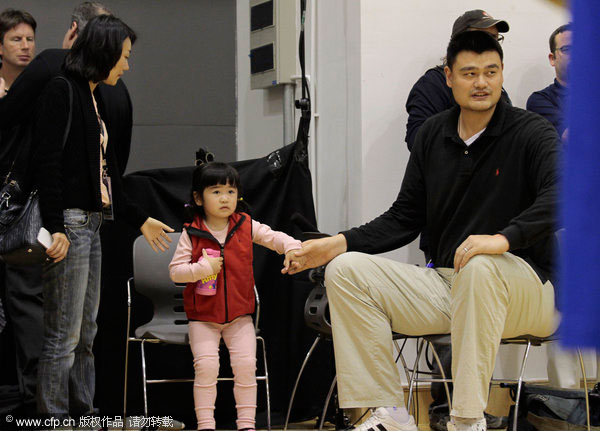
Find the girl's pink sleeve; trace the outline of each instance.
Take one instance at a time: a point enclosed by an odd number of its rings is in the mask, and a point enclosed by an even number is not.
[[[202,258],[196,263],[192,263],[192,245],[190,237],[184,229],[181,235],[173,257],[169,266],[169,271],[171,279],[176,283],[186,283],[195,282],[201,279],[212,275],[213,271],[208,262]]]
[[[253,242],[275,251],[280,254],[284,254],[291,250],[297,249],[301,249],[301,242],[282,232],[272,230],[268,225],[260,223],[252,219]]]

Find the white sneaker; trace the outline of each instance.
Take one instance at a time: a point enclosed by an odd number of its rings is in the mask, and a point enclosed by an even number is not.
[[[487,427],[485,418],[482,418],[473,423],[473,419],[459,418],[451,417],[451,420],[447,424],[447,431],[487,431]]]
[[[380,407],[373,410],[371,415],[364,423],[352,429],[356,431],[419,431],[412,416],[410,416],[409,422],[405,424],[401,424],[391,417],[386,408]]]

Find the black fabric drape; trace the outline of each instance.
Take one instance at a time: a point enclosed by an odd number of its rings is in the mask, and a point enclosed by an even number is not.
[[[267,346],[273,425],[282,424],[296,376],[316,333],[304,325],[303,311],[305,300],[313,286],[304,273],[291,277],[280,274],[283,257],[263,247],[255,246],[254,255],[255,280],[261,299],[260,329]],[[102,229],[103,256],[102,293],[95,346],[97,373],[96,404],[105,415],[122,415],[126,319],[126,283],[132,272],[132,242],[140,233],[121,223],[105,223]],[[256,220],[301,239],[299,229],[291,223],[291,215],[298,212],[316,225],[310,173],[308,169],[306,148],[302,145],[291,144],[262,158],[232,163],[240,172],[243,187],[242,196],[251,208],[250,213]],[[139,171],[124,177],[123,186],[129,196],[153,217],[165,222],[177,230],[181,230],[184,204],[189,201],[193,167]],[[302,420],[319,415],[334,372],[331,343],[321,343],[308,364],[296,395],[292,420]],[[149,385],[149,416],[171,416],[186,423],[186,429],[195,426],[191,383]],[[189,347],[147,345],[147,371],[155,378],[193,377],[192,357]],[[138,343],[130,345],[128,415],[143,415],[143,405],[139,347]],[[218,383],[216,414],[218,428],[235,428],[235,413],[231,382]],[[152,312],[151,303],[135,293],[132,329],[150,320]],[[258,382],[257,427],[266,426],[266,406],[263,382]],[[230,372],[227,351],[221,354],[221,375]],[[262,370],[261,355],[256,365]]]

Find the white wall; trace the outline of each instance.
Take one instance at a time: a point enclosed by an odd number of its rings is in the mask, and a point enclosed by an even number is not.
[[[313,87],[313,112],[316,116],[311,127],[311,149],[314,154],[312,173],[315,180],[315,196],[320,230],[331,233],[366,222],[387,209],[397,195],[409,154],[404,140],[407,117],[404,106],[411,87],[425,70],[439,63],[445,52],[453,21],[467,9],[483,8],[493,16],[508,21],[511,27],[503,44],[505,55],[505,86],[515,106],[524,107],[529,94],[550,84],[555,76],[547,60],[549,35],[555,28],[569,20],[566,11],[547,0],[454,0],[450,2],[443,0],[308,0],[309,12],[306,25],[312,29],[314,37],[309,44],[309,71]],[[249,90],[247,58],[248,44],[238,32],[238,149],[240,159],[264,155],[278,147],[281,135],[281,95],[275,90]],[[516,374],[521,349],[501,347],[496,375],[509,377]],[[545,348],[533,350],[526,374],[528,378],[546,379]],[[389,254],[392,258],[409,263],[422,263],[422,254],[415,243]],[[247,0],[238,0],[238,31],[247,36]],[[595,364],[589,360],[586,368],[594,373]]]
[[[237,36],[236,40],[237,50],[237,81],[236,85],[237,99],[237,134],[236,138],[238,155],[238,160],[245,160],[264,156],[283,145],[283,92],[281,87],[275,87],[264,90],[250,90],[250,64],[248,55],[250,51],[249,30],[249,0],[237,0]]]

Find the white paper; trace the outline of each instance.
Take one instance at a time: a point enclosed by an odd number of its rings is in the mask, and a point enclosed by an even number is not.
[[[37,237],[37,241],[41,244],[47,249],[48,248],[52,245],[53,239],[49,231],[43,227],[42,227],[39,232]]]

